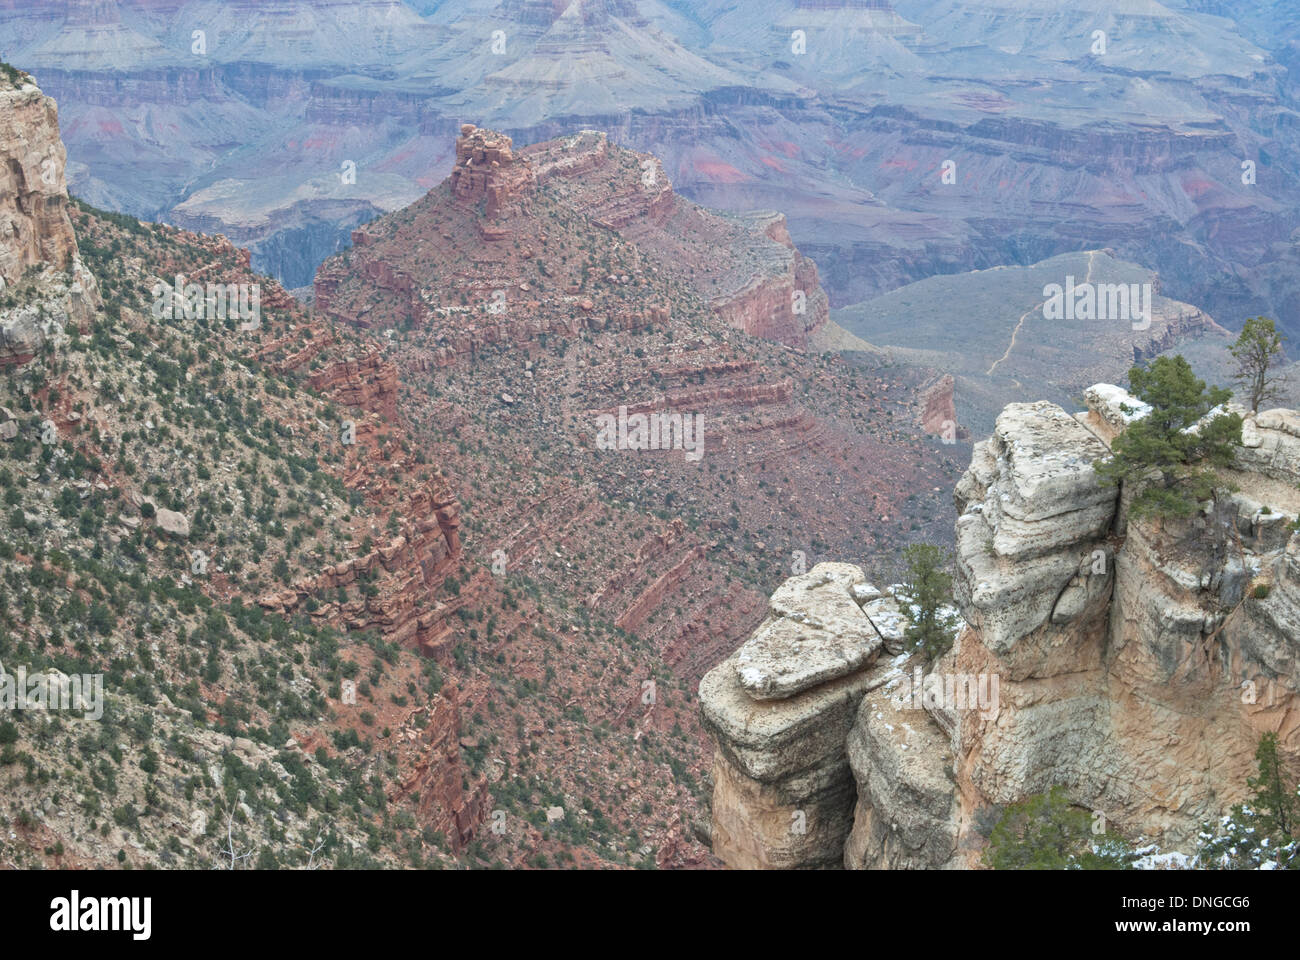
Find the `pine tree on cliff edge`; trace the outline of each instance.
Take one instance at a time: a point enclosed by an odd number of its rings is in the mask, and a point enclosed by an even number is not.
[[[1111,457],[1093,463],[1103,482],[1122,483],[1137,491],[1129,508],[1133,517],[1177,518],[1191,516],[1202,502],[1213,497],[1215,486],[1214,468],[1231,466],[1235,447],[1241,444],[1242,419],[1239,414],[1222,411],[1207,420],[1208,415],[1230,399],[1232,391],[1207,385],[1197,378],[1183,356],[1160,356],[1147,368],[1133,367],[1128,375],[1134,395],[1151,408],[1147,415],[1133,421],[1113,443]],[[1126,414],[1136,410],[1124,407]]]
[[[0,75],[6,79],[11,87],[18,88],[25,82],[30,82],[30,76],[23,71],[0,59]]]
[[[1274,320],[1261,316],[1247,319],[1240,336],[1229,349],[1236,362],[1235,381],[1240,385],[1252,412],[1257,412],[1263,402],[1278,400],[1282,376],[1271,373],[1286,357],[1281,346],[1285,338],[1276,331]]]
[[[950,612],[945,610],[945,605],[951,603],[951,577],[945,570],[949,560],[940,547],[930,544],[915,544],[906,548],[903,555],[908,567],[898,598],[906,605],[909,624],[905,632],[905,638],[913,650],[922,652],[926,659],[931,663],[951,647],[960,620]]]

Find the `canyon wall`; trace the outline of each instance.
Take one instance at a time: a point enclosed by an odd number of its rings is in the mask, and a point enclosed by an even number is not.
[[[40,263],[63,269],[78,250],[66,209],[67,195],[64,178],[65,150],[59,137],[56,103],[29,81],[14,89],[0,91],[0,151],[5,161],[0,166],[0,276],[8,283],[17,283],[26,268]]]
[[[0,367],[28,362],[47,343],[57,341],[67,325],[85,326],[100,302],[95,281],[79,260],[77,245],[67,208],[68,200],[64,176],[66,152],[59,133],[56,103],[40,91],[30,77],[20,74],[14,82],[0,77]],[[23,289],[24,296],[11,299],[4,296]]]
[[[1132,492],[1101,484],[1093,467],[1142,406],[1118,387],[1100,384],[1087,391],[1088,411],[1073,416],[1051,403],[1011,404],[1001,413],[992,438],[975,445],[970,468],[955,488],[957,552],[953,592],[962,617],[952,648],[931,664],[895,643],[906,624],[906,605],[882,607],[856,567],[826,563],[782,586],[772,598],[773,617],[785,616],[790,641],[777,648],[779,672],[754,656],[773,649],[771,620],[700,685],[702,713],[718,744],[712,811],[714,852],[733,867],[937,868],[978,866],[989,834],[1005,806],[1062,785],[1070,799],[1131,841],[1144,837],[1170,850],[1192,853],[1199,828],[1245,798],[1260,734],[1276,732],[1288,766],[1300,767],[1300,723],[1296,718],[1300,639],[1300,494],[1300,414],[1285,409],[1245,415],[1242,446],[1214,501],[1188,520],[1130,520],[1126,506]],[[790,605],[790,592],[807,595],[809,578],[845,617],[831,622],[821,606]],[[781,737],[797,725],[801,742],[796,752]],[[881,643],[898,656],[877,663]]]

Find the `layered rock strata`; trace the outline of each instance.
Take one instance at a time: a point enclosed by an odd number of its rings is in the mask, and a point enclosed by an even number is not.
[[[713,851],[730,866],[742,868],[814,868],[839,866],[851,823],[855,789],[848,766],[845,741],[863,694],[884,683],[888,671],[875,665],[882,643],[854,596],[855,587],[863,597],[869,594],[862,571],[848,564],[820,564],[808,573],[787,582],[772,598],[767,619],[735,654],[709,672],[699,685],[703,721],[718,743],[714,766]]]
[[[727,325],[801,349],[828,320],[829,306],[814,263],[795,248],[783,216],[773,212],[727,215],[711,212],[677,195],[658,158],[612,145],[606,134],[589,131],[515,150],[510,137],[466,124],[456,141],[456,163],[448,180],[407,209],[352,231],[353,249],[327,261],[318,272],[314,286],[317,314],[362,327],[397,325],[432,329],[439,337],[434,364],[441,367],[469,359],[493,344],[526,344],[554,335],[572,338],[585,331],[636,330],[667,325],[680,291],[689,287]],[[587,261],[586,252],[593,241],[620,251],[607,269]]]
[[[452,191],[459,200],[470,203],[483,202],[486,217],[497,218],[506,210],[507,206],[524,198],[536,184],[536,178],[528,159],[515,157],[511,138],[466,124],[462,126],[456,145],[456,164],[451,175]]]
[[[713,808],[715,852],[732,867],[828,866],[836,843],[848,868],[931,868],[978,865],[990,831],[1004,807],[1060,784],[1075,804],[1104,818],[1112,831],[1190,853],[1199,827],[1245,797],[1259,735],[1277,732],[1287,765],[1299,767],[1300,535],[1300,413],[1278,410],[1244,415],[1243,443],[1215,498],[1189,521],[1129,520],[1127,491],[1102,484],[1092,465],[1109,454],[1109,443],[1148,410],[1122,389],[1101,383],[1087,391],[1088,411],[1073,416],[1051,403],[1011,404],[998,419],[993,437],[975,445],[971,466],[958,484],[954,591],[963,624],[951,650],[930,666],[905,651],[906,605],[875,596],[859,611],[894,658],[881,668],[851,608],[856,569],[826,563],[777,590],[768,622],[701,684],[702,710],[718,742]],[[818,831],[792,837],[785,824],[801,803],[829,820]],[[846,802],[855,807],[851,829],[839,819]]]

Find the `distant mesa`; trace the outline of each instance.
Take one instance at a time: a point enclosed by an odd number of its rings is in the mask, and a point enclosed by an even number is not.
[[[687,296],[737,330],[803,350],[828,320],[830,306],[815,264],[796,249],[783,215],[769,210],[734,215],[711,211],[677,195],[658,157],[617,146],[602,132],[588,130],[516,150],[510,136],[467,123],[460,126],[452,175],[414,204],[353,230],[353,248],[326,261],[316,273],[315,306],[321,314],[358,327],[425,326],[443,335],[434,362],[445,366],[492,343],[529,341],[548,334],[575,336],[580,330],[635,329],[666,323]],[[595,250],[616,251],[617,257],[596,257]]]

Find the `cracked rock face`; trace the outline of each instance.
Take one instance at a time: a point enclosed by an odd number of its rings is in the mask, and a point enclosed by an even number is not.
[[[1076,620],[1094,603],[1109,594],[1112,547],[1104,540],[1116,513],[1116,490],[1100,484],[1091,464],[1109,450],[1088,428],[1053,403],[1010,404],[998,419],[993,438],[975,447],[971,467],[959,483],[954,496],[961,515],[957,522],[958,573],[954,591],[967,622],[979,628],[984,645],[1006,659],[1015,674],[1036,671],[1043,651],[1024,647],[1020,641],[1049,623],[1064,626]]]
[[[852,565],[823,563],[810,572],[786,581],[770,599],[770,616],[736,654],[735,662],[739,683],[748,695],[757,700],[782,699],[858,670],[875,657],[883,642],[857,601],[852,588],[866,585],[861,570]]]
[[[0,200],[0,275],[9,285],[18,282],[27,267],[44,263],[63,270],[77,250],[73,229],[66,209],[67,199],[64,175],[65,151],[59,134],[56,103],[29,82],[16,90],[0,91]]]
[[[1300,412],[1280,409],[1259,412],[1256,416],[1246,416],[1243,423],[1243,447],[1238,452],[1237,459],[1242,466],[1270,478],[1293,483],[1300,481]]]
[[[27,363],[48,344],[58,346],[68,325],[85,326],[100,302],[96,281],[79,260],[77,245],[67,207],[68,200],[64,178],[65,150],[59,134],[56,103],[28,81],[17,89],[0,91],[0,367]],[[16,306],[3,306],[7,294],[19,293]]]
[[[848,756],[858,789],[854,826],[845,848],[844,866],[849,869],[918,869],[943,867],[951,862],[957,842],[959,811],[952,768],[953,755],[948,737],[923,710],[907,704],[904,698],[886,688],[873,691],[863,699],[848,739]]]
[[[1287,410],[1247,417],[1237,469],[1225,472],[1220,517],[1211,508],[1187,521],[1124,521],[1112,488],[1100,487],[1081,461],[1100,452],[1144,411],[1142,404],[1121,389],[1100,384],[1086,393],[1090,408],[1075,428],[1051,405],[1011,405],[957,489],[959,569],[954,589],[972,629],[955,648],[955,670],[998,671],[1003,681],[996,723],[969,712],[957,716],[952,736],[963,828],[957,855],[974,864],[982,841],[970,825],[998,807],[1061,783],[1075,803],[1102,814],[1130,838],[1142,835],[1187,853],[1200,825],[1244,797],[1259,734],[1277,731],[1292,763],[1300,753],[1300,723],[1291,720],[1295,702],[1296,591],[1286,558],[1289,523],[1300,511],[1294,485],[1300,478],[1300,417]],[[1265,596],[1256,597],[1251,579],[1272,581]]]

